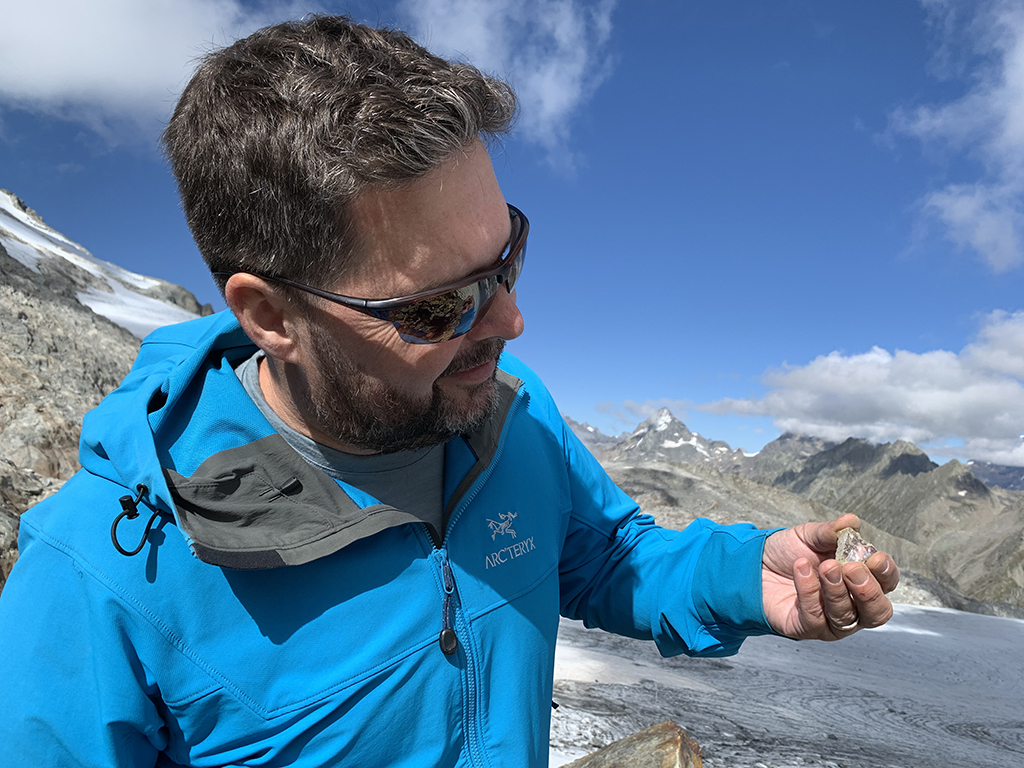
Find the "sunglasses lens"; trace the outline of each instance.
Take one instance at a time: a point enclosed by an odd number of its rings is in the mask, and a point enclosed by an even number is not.
[[[478,305],[477,290],[479,283],[423,300],[392,312],[391,318],[403,340],[415,343],[436,343],[448,340],[464,333],[472,323]]]
[[[502,271],[470,285],[441,294],[392,311],[389,318],[405,342],[423,344],[447,341],[467,333],[485,312],[498,289],[503,285],[510,293],[514,288],[525,262],[526,245],[524,241]],[[514,243],[518,238],[520,222],[515,216],[512,224],[516,228],[511,239]]]
[[[507,284],[508,291],[511,292],[515,287],[524,265],[526,254],[526,243],[523,243],[518,253],[509,265],[508,270],[504,279]]]
[[[510,293],[521,272],[524,252],[520,251],[505,273],[483,279],[471,285],[430,298],[392,312],[390,318],[403,340],[412,343],[434,343],[447,341],[467,333],[485,312],[497,291],[504,285]]]

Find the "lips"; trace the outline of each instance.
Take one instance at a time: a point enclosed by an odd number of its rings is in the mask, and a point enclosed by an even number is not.
[[[447,379],[468,384],[475,384],[482,383],[490,379],[493,374],[496,367],[496,360],[490,360],[484,364],[448,375]]]
[[[481,369],[487,368],[485,378],[490,375],[504,347],[504,339],[489,339],[478,344],[456,357],[442,374],[440,378],[462,376],[472,373],[477,374],[481,373]]]

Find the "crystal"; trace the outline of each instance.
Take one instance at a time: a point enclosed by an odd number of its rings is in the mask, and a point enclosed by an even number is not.
[[[861,537],[858,531],[849,527],[841,530],[838,535],[838,542],[835,559],[842,565],[848,562],[861,562],[866,560],[873,554],[878,551],[877,548]]]

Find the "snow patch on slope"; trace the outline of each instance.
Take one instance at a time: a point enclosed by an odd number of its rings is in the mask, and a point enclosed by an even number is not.
[[[35,273],[41,273],[41,266],[46,260],[60,259],[93,276],[98,284],[76,294],[79,302],[140,338],[158,327],[197,318],[195,314],[173,304],[139,292],[158,287],[162,281],[132,272],[109,262],[95,258],[89,251],[48,226],[37,217],[24,210],[16,196],[6,190],[0,190],[0,244],[11,257]]]
[[[80,292],[76,295],[80,303],[124,328],[140,339],[159,327],[195,319],[195,315],[183,309],[143,295],[135,293],[114,282],[110,284],[113,291],[109,293],[93,289],[85,292]]]

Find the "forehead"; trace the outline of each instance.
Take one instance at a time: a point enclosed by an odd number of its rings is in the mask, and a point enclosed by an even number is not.
[[[368,191],[352,203],[353,224],[358,235],[357,266],[344,282],[345,293],[368,298],[385,298],[410,294],[456,281],[495,262],[500,256],[510,234],[509,214],[485,148],[478,142],[425,176],[399,189]]]

